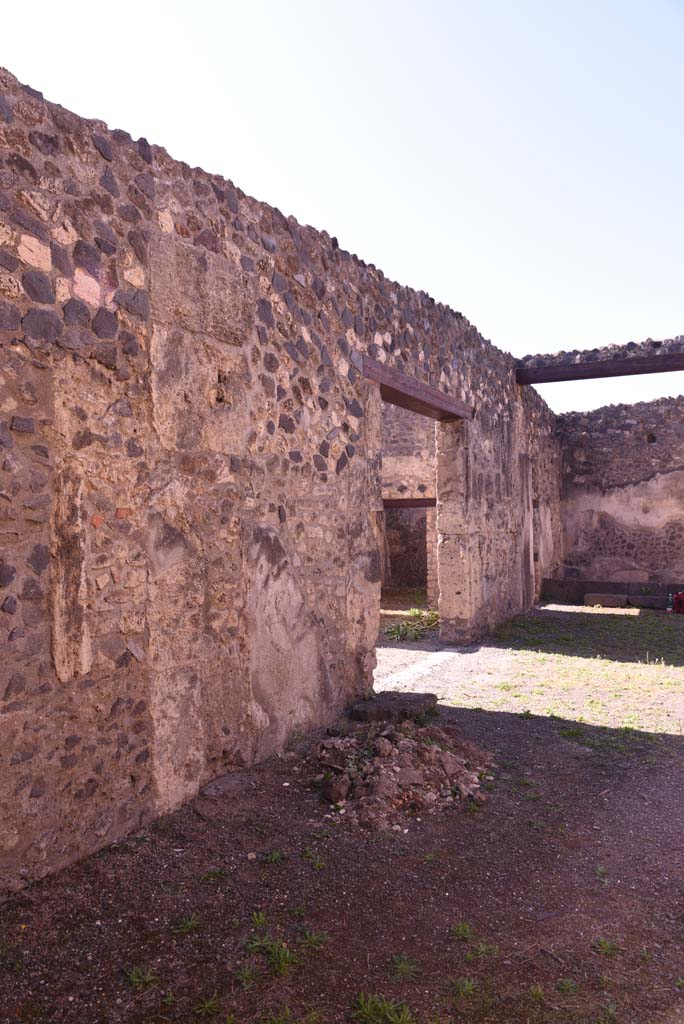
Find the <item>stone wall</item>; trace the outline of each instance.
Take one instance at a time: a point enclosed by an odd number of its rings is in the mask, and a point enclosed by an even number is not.
[[[427,509],[415,508],[399,508],[385,510],[385,529],[387,549],[387,557],[386,570],[383,576],[383,586],[404,589],[422,588],[427,590],[427,548],[428,542],[426,517]],[[436,544],[436,536],[430,540]]]
[[[520,368],[533,369],[544,367],[566,367],[579,363],[595,362],[599,363],[619,359],[643,359],[647,357],[664,357],[684,353],[684,336],[678,336],[670,339],[655,340],[650,338],[640,342],[631,342],[620,345],[608,345],[600,348],[564,351],[551,354],[525,355],[517,364]]]
[[[11,889],[84,855],[188,799],[211,777],[279,750],[290,733],[328,720],[372,683],[379,609],[381,521],[381,405],[378,387],[360,374],[362,352],[476,406],[474,422],[439,425],[437,453],[440,602],[443,639],[468,639],[529,604],[534,595],[535,553],[547,576],[560,547],[557,454],[553,416],[536,393],[515,384],[514,361],[485,341],[464,317],[421,293],[388,281],[380,271],[340,248],[337,240],[251,198],[224,179],[175,161],[163,149],[71,114],[0,70],[0,616],[3,670],[0,709],[0,888]],[[537,519],[546,539],[535,551]]]
[[[633,405],[610,406],[588,413],[573,413],[558,417],[558,426],[562,449],[564,556],[561,575],[565,577],[618,582],[641,581],[664,583],[684,578],[684,396]]]
[[[435,420],[383,402],[382,411],[382,490],[383,498],[436,498],[435,434],[437,425]]]

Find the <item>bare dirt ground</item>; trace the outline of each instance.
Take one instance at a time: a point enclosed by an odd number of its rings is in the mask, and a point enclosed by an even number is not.
[[[516,620],[485,644],[469,649],[443,648],[433,641],[380,645],[377,688],[435,691],[440,699],[437,725],[457,725],[465,738],[493,753],[496,765],[481,782],[487,802],[458,801],[436,813],[408,814],[398,831],[366,831],[322,801],[305,776],[300,751],[234,777],[226,792],[202,797],[135,836],[12,898],[0,908],[0,1021],[71,1024],[192,1022],[362,1024],[673,1024],[684,1021],[684,778],[684,617],[546,608]]]

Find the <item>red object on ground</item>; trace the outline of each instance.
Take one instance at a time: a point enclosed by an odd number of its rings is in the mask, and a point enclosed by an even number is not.
[[[673,609],[674,613],[680,614],[684,614],[684,591],[682,591],[673,595]]]

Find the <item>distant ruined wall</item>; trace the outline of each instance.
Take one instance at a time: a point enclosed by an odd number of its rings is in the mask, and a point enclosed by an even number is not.
[[[436,498],[435,421],[394,405],[382,403],[382,498]],[[435,509],[388,509],[385,514],[387,554],[382,584],[393,587],[427,587],[429,607],[437,608],[438,597],[437,550],[438,539]]]
[[[438,427],[440,606],[444,639],[472,637],[528,605],[534,595],[534,517],[545,510],[544,561],[559,551],[557,451],[552,413],[532,390],[517,387],[513,360],[484,340],[462,314],[400,285],[339,247],[337,240],[251,198],[222,178],[173,160],[164,150],[68,112],[0,70],[0,791],[0,889],[10,890],[84,855],[184,802],[215,775],[279,751],[292,731],[326,722],[371,685],[378,625],[382,507],[380,390],[360,374],[363,352],[475,406],[474,421]]]
[[[572,413],[557,418],[562,450],[564,556],[560,576],[601,581],[639,581],[665,583],[684,577],[684,396],[633,405],[610,406],[588,413]]]

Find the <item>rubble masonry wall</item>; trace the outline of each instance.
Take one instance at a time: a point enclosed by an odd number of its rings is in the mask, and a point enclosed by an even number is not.
[[[381,574],[381,405],[378,388],[359,374],[363,352],[475,406],[473,422],[439,427],[443,502],[438,510],[442,616],[445,636],[479,632],[529,604],[530,519],[540,520],[535,575],[548,574],[560,550],[558,452],[553,415],[534,391],[516,386],[514,360],[488,343],[460,313],[386,279],[380,271],[340,248],[336,239],[253,199],[224,179],[174,160],[162,149],[66,111],[0,70],[0,855],[0,890],[11,890],[90,852],[187,800],[211,777],[281,749],[289,734],[327,721],[372,684]]]

